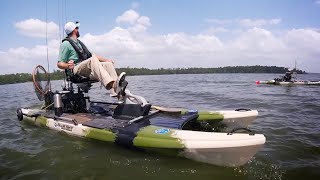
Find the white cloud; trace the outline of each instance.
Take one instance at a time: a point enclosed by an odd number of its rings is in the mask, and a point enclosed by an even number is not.
[[[118,56],[122,54],[126,54],[131,53],[138,52],[141,50],[142,46],[138,41],[134,39],[133,35],[131,34],[129,30],[118,27],[115,28],[109,32],[96,36],[89,34],[84,35],[82,39],[87,45],[89,49],[99,54],[110,55],[110,53],[115,55]]]
[[[320,44],[320,33],[312,29],[293,29],[288,32],[284,38],[285,43],[289,45],[293,52],[294,51],[301,53],[299,54],[304,54],[305,56],[316,55],[320,55],[320,48],[319,50]]]
[[[24,35],[29,37],[44,38],[46,37],[46,23],[47,25],[47,30],[48,38],[54,38],[58,37],[59,33],[59,26],[53,22],[49,22],[47,23],[38,19],[31,19],[33,18],[29,19],[15,23],[15,27],[18,31],[20,33]]]
[[[212,27],[208,29],[203,33],[208,34],[223,33],[229,32],[230,30],[223,27],[219,27],[215,28],[216,27]]]
[[[261,53],[261,51],[267,52],[271,52],[276,53],[273,51],[279,51],[284,50],[285,46],[281,41],[281,40],[276,38],[270,31],[260,28],[255,27],[244,32],[234,39],[230,45],[230,47],[234,47],[234,48],[247,51],[247,50],[259,53]]]
[[[262,28],[252,28],[239,34],[231,40],[223,41],[216,36],[212,35],[202,34],[192,35],[184,33],[173,33],[158,35],[153,35],[145,34],[138,36],[129,29],[116,28],[105,34],[100,36],[93,40],[86,36],[82,39],[92,47],[92,50],[105,56],[110,56],[118,60],[117,65],[124,67],[128,66],[133,67],[147,67],[151,68],[168,67],[211,67],[235,65],[273,65],[289,67],[297,57],[307,57],[301,64],[306,65],[313,59],[320,55],[318,48],[320,42],[319,37],[319,33],[311,29],[288,30],[278,35],[273,34],[272,32]],[[320,64],[312,67],[308,71],[318,72]],[[301,50],[305,51],[302,54]]]
[[[212,19],[208,18],[210,19],[205,19],[205,22],[212,23],[216,24],[223,25],[229,24],[233,22],[233,20],[229,19],[213,19],[215,18]]]
[[[120,16],[116,18],[116,22],[119,24],[124,24],[128,23],[129,25],[128,29],[133,32],[136,33],[142,32],[146,31],[149,26],[151,26],[150,19],[149,17],[144,16],[140,16],[136,11],[132,10],[129,10],[125,12]]]
[[[211,18],[213,19],[205,19],[205,22],[221,25],[239,24],[242,26],[249,27],[258,27],[271,25],[275,25],[280,24],[282,20],[280,18],[268,19],[251,19],[247,18],[243,19],[217,19]]]
[[[248,27],[259,27],[269,25],[276,25],[280,23],[281,23],[281,19],[277,18],[279,19],[272,19],[268,20],[264,19],[242,19],[238,21],[240,25]]]
[[[275,33],[265,28],[252,27],[232,35],[228,39],[224,40],[214,33],[215,29],[218,32],[229,32],[222,35],[228,35],[230,31],[223,28],[212,29],[213,33],[199,33],[193,35],[181,32],[175,32],[164,34],[149,34],[145,29],[151,25],[149,17],[140,15],[134,11],[128,14],[137,14],[129,18],[119,18],[123,15],[118,17],[119,21],[129,23],[129,27],[115,27],[109,31],[98,35],[88,34],[84,34],[81,39],[91,51],[98,54],[116,60],[116,67],[137,67],[158,68],[162,67],[166,68],[171,67],[213,67],[243,65],[272,65],[288,67],[293,65],[295,59],[299,58],[300,68],[312,72],[319,72],[320,63],[314,63],[320,56],[320,34],[316,29],[306,28],[287,30]],[[1,74],[5,73],[20,72],[30,72],[35,65],[40,64],[46,65],[46,47],[43,45],[37,45],[29,48],[25,47],[11,48],[6,51],[0,52],[0,58],[2,62],[0,69]],[[59,41],[53,39],[49,41],[49,53],[51,69],[56,69],[56,62],[58,58],[59,45]],[[259,23],[262,24],[274,24],[279,23],[268,20],[267,23]]]
[[[31,73],[31,72],[35,66],[40,64],[42,65],[46,65],[47,63],[47,56],[46,51],[47,53],[47,47],[44,45],[36,45],[36,46],[29,48],[23,47],[11,48],[7,50],[9,51],[2,53],[0,53],[0,58],[2,61],[2,65],[0,69],[1,74],[24,72]],[[60,42],[57,40],[50,40],[48,43],[48,52],[51,70],[53,69],[57,69],[56,66]]]
[[[135,11],[133,10],[129,10],[125,12],[120,16],[116,18],[116,22],[120,24],[121,23],[128,23],[132,24],[136,23],[136,22],[138,19],[140,15]]]
[[[136,25],[129,28],[127,28],[131,31],[136,33],[145,31],[147,28],[147,27],[140,24],[136,24]]]
[[[138,20],[137,18],[137,23],[142,25],[145,26],[151,26],[150,20],[149,17],[143,16],[141,16],[141,18],[140,16]]]

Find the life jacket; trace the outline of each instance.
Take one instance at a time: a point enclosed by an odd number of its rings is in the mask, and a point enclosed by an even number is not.
[[[79,62],[83,61],[91,57],[92,57],[92,55],[85,45],[78,39],[79,43],[81,46],[80,48],[71,38],[67,37],[63,39],[62,42],[67,41],[70,43],[77,53],[79,57]]]

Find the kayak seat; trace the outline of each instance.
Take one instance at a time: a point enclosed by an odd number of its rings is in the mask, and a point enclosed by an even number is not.
[[[198,114],[182,115],[172,115],[163,113],[149,119],[151,125],[159,126],[168,128],[179,129],[183,129],[186,124],[190,122],[196,121],[199,115]]]
[[[120,104],[114,109],[113,118],[118,119],[125,119],[130,120],[132,119],[140,116],[144,116],[148,115],[151,108],[151,104],[148,104],[144,106],[142,106],[139,104]]]
[[[71,82],[76,84],[81,83],[87,83],[89,82],[91,83],[100,82],[97,80],[90,79],[90,77],[83,76],[78,74],[72,73],[74,72],[67,69],[65,71],[66,78],[68,81],[72,81]]]
[[[92,83],[98,82],[100,81],[90,79],[90,77],[83,76],[78,74],[74,74],[72,70],[66,69],[65,72],[66,80],[69,85],[68,86],[67,90],[71,90],[73,89],[72,84],[73,83],[77,85],[78,87],[79,88],[86,92],[88,92],[88,91],[92,85]]]

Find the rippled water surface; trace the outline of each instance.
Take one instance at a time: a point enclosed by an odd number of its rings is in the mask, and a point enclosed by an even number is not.
[[[172,75],[127,77],[131,93],[142,95],[153,104],[174,107],[186,107],[194,109],[201,109],[220,110],[242,108],[258,109],[259,117],[250,128],[256,132],[264,134],[267,139],[266,144],[250,162],[240,168],[232,168],[220,167],[196,162],[186,159],[155,154],[147,154],[96,141],[73,137],[57,132],[32,126],[17,120],[15,113],[17,107],[27,107],[39,103],[34,93],[32,83],[5,85],[0,85],[0,179],[132,179],[207,179],[320,179],[320,86],[286,86],[256,85],[255,80],[268,80],[278,76],[273,74],[207,74],[205,75]],[[95,84],[90,93],[91,99],[102,101],[112,101],[104,89],[100,89],[99,84]],[[320,80],[320,74],[299,75],[299,79],[308,80]],[[61,81],[54,81],[52,87],[60,90]]]

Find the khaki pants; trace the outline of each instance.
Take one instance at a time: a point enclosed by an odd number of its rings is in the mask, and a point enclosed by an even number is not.
[[[113,83],[110,82],[114,82],[117,80],[118,76],[115,70],[114,66],[112,62],[100,62],[97,58],[96,56],[92,56],[92,57],[77,64],[74,69],[74,72],[83,76],[89,77],[92,79],[99,80],[102,84],[102,85],[108,89],[108,90],[112,88]]]

